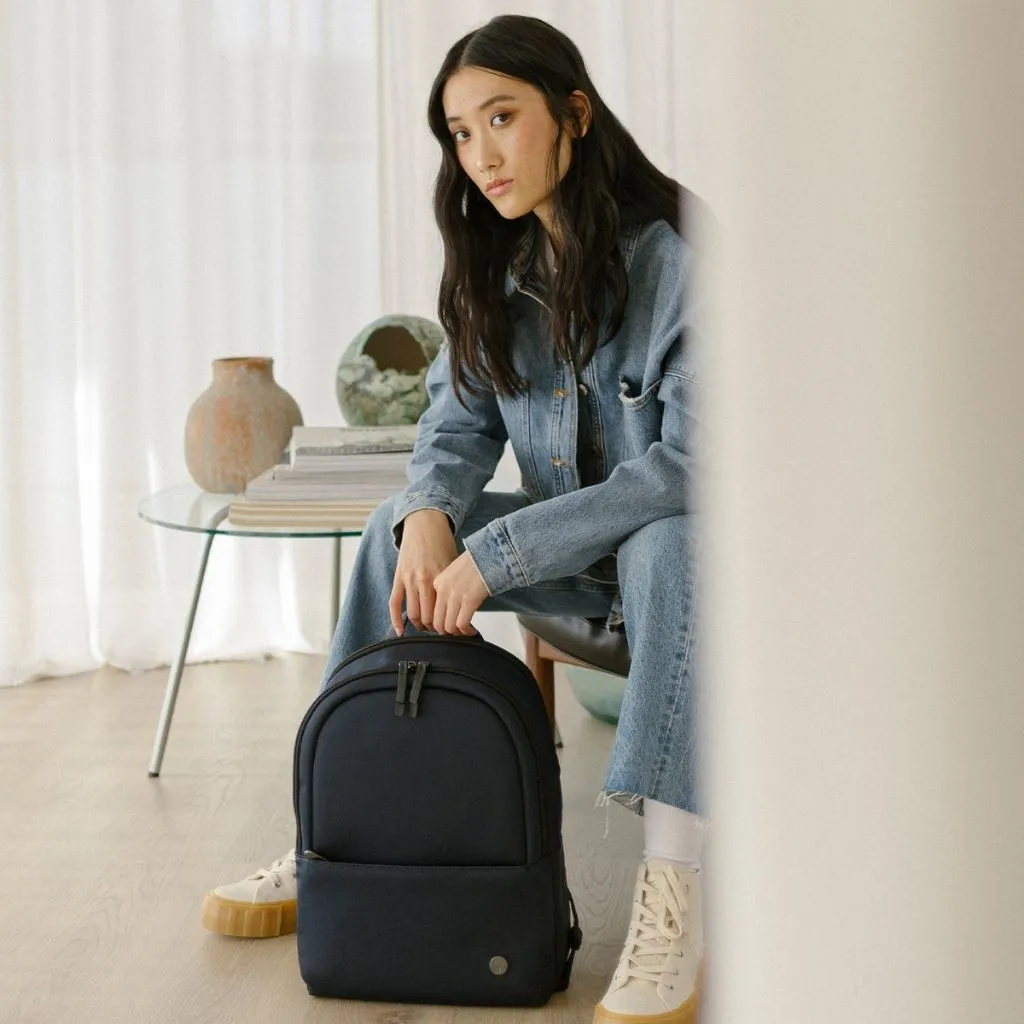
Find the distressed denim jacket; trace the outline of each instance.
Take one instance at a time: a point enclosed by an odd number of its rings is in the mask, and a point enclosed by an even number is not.
[[[529,388],[513,397],[466,394],[467,410],[455,396],[446,348],[435,360],[426,375],[430,405],[420,420],[407,486],[394,505],[396,538],[403,518],[417,509],[432,508],[446,512],[456,531],[494,472],[507,440],[512,445],[529,503],[462,540],[492,595],[584,572],[614,553],[625,538],[654,519],[693,512],[704,430],[698,403],[699,382],[695,306],[690,295],[695,256],[691,247],[663,220],[627,230],[619,240],[630,285],[624,318],[618,333],[602,332],[593,360],[578,374],[555,356],[548,309],[522,250],[507,272],[507,301],[517,305],[511,341],[514,366]],[[581,486],[578,424],[582,413],[589,428],[588,486]]]

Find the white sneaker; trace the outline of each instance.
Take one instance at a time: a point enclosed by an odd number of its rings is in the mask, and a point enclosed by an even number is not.
[[[703,941],[701,875],[662,860],[651,860],[641,864],[638,872],[630,927],[620,961],[607,991],[595,1011],[594,1024],[617,1022],[642,1024],[697,1024],[700,1008],[704,951]]]
[[[203,926],[213,932],[224,935],[249,938],[274,937],[296,931],[297,872],[295,854],[294,850],[272,863],[269,869],[261,869],[243,880],[219,887],[207,893],[203,902],[202,917]]]

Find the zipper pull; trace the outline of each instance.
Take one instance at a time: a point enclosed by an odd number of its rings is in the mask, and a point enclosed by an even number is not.
[[[418,714],[419,699],[424,679],[429,666],[427,660],[414,663],[416,667],[409,699],[410,709],[410,717],[415,718]]]
[[[398,665],[398,674],[397,689],[395,707],[395,713],[396,717],[403,717],[405,709],[406,691],[408,679],[409,668],[412,663],[405,661],[400,661]]]

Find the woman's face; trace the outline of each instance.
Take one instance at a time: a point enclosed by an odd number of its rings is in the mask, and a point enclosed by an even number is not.
[[[550,178],[550,159],[558,128],[540,91],[528,83],[469,66],[457,72],[446,83],[442,98],[444,110],[460,164],[467,175],[504,218],[513,219],[534,212],[550,234],[551,228],[550,199],[553,184]],[[571,151],[571,144],[567,132],[562,139],[558,175],[560,181],[568,169]]]

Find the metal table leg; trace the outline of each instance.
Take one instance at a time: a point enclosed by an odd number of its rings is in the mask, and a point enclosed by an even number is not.
[[[207,535],[197,575],[191,603],[179,652],[171,668],[149,767],[149,777],[158,777],[159,775],[182,674],[184,667],[196,613],[212,544],[216,534],[212,532]]]
[[[337,535],[333,539],[333,551],[331,585],[331,614],[329,636],[332,641],[336,629],[340,611],[340,590],[341,570],[340,566],[341,554],[341,537]]]

